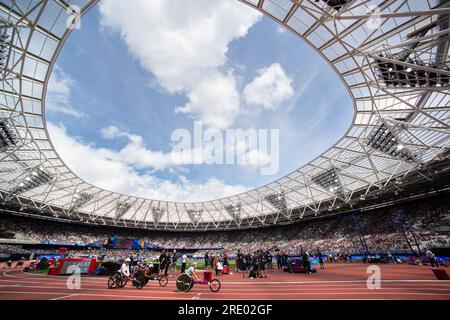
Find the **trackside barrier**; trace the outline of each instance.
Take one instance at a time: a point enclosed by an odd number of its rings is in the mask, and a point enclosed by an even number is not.
[[[62,259],[57,267],[50,268],[48,275],[70,275],[73,273],[69,271],[69,267],[74,266],[79,266],[82,275],[90,275],[96,270],[96,266],[97,262],[96,259],[82,259],[74,258],[72,259]]]

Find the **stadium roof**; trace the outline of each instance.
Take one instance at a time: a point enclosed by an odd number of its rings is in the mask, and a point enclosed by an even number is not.
[[[274,182],[246,193],[212,201],[197,203],[179,203],[140,198],[103,190],[82,180],[68,168],[53,147],[46,126],[44,102],[50,73],[70,31],[67,22],[72,13],[71,4],[82,8],[83,15],[98,1],[38,0],[0,0],[0,192],[3,203],[14,203],[58,216],[70,217],[93,223],[167,229],[210,229],[243,228],[297,220],[306,215],[316,215],[345,203],[356,203],[397,182],[437,159],[448,156],[450,136],[449,121],[449,26],[450,2],[446,0],[245,0],[241,1],[277,21],[315,49],[334,69],[348,89],[354,104],[353,124],[344,136],[319,157],[292,173]],[[327,80],[323,79],[323,92],[327,91]]]

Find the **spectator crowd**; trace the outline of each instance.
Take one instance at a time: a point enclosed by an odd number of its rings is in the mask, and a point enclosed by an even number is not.
[[[249,230],[234,230],[214,232],[196,232],[175,233],[156,231],[122,229],[96,226],[68,224],[3,215],[0,220],[0,237],[9,239],[78,244],[90,244],[113,236],[141,240],[165,248],[212,248],[221,247],[228,252],[235,253],[240,249],[249,252],[278,250],[291,255],[304,251],[317,252],[359,252],[364,251],[360,234],[370,250],[407,250],[418,245],[424,252],[428,248],[439,248],[450,247],[450,211],[449,200],[442,198],[431,198],[385,209],[380,209],[353,215],[343,215],[306,221],[292,225]],[[0,245],[0,253],[25,253],[26,250],[16,246]],[[149,258],[155,258],[160,254],[156,252],[146,252]],[[203,255],[207,251],[199,251],[197,255]],[[114,250],[107,254],[114,255]]]

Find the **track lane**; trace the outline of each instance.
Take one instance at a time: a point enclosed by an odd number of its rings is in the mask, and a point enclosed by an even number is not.
[[[366,285],[367,271],[367,265],[359,264],[349,265],[329,265],[327,269],[312,275],[299,274],[295,275],[279,272],[269,273],[269,279],[245,279],[239,274],[221,277],[222,289],[219,293],[211,293],[207,286],[196,285],[191,293],[183,294],[176,291],[174,279],[170,280],[168,286],[164,288],[160,287],[157,282],[152,282],[142,290],[135,289],[129,285],[125,288],[110,290],[106,287],[107,277],[81,277],[81,290],[69,290],[66,284],[69,277],[54,277],[45,275],[24,273],[18,270],[4,271],[0,273],[0,299],[5,300],[193,300],[279,300],[340,299],[344,300],[387,299],[391,300],[406,299],[415,299],[450,300],[450,281],[437,281],[429,268],[421,266],[397,265],[387,265],[381,266],[383,276],[381,290],[369,290]]]

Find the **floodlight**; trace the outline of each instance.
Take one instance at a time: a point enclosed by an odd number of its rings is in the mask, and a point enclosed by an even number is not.
[[[7,58],[9,50],[8,51],[9,43],[8,41],[10,36],[8,35],[6,29],[1,27],[0,32],[0,72],[1,72],[5,69],[6,65]]]
[[[7,119],[3,119],[1,120],[0,121],[0,150],[2,150],[3,151],[16,146],[18,143],[18,137],[16,131],[9,120]]]
[[[353,0],[321,0],[324,2],[330,7],[336,10],[336,11],[340,11],[344,5],[348,3]],[[319,2],[319,0],[314,1],[317,2]]]
[[[28,174],[18,185],[13,191],[12,193],[18,195],[34,189],[47,184],[53,179],[53,175],[49,174],[44,168],[41,167],[30,170]]]
[[[163,208],[153,207],[152,206],[151,210],[154,222],[156,223],[154,224],[159,224],[162,218],[165,213],[165,210]]]
[[[76,193],[73,197],[70,206],[70,211],[74,211],[79,209],[83,207],[87,204],[92,200],[94,196],[90,194],[86,193],[82,192],[84,193]]]
[[[382,123],[373,129],[368,136],[366,144],[370,147],[376,150],[389,155],[395,158],[409,161],[413,161],[413,158],[406,149],[404,144],[399,141],[399,140],[390,129],[383,121]]]
[[[116,220],[118,220],[124,216],[130,209],[132,204],[124,202],[119,202],[116,207]]]
[[[236,204],[238,205],[233,205],[225,206],[225,209],[227,212],[231,217],[232,218],[237,221],[240,221],[241,217],[241,204]]]
[[[197,226],[201,219],[203,214],[203,210],[195,209],[188,209],[187,212],[188,215],[192,222],[193,222],[195,226]]]
[[[281,214],[287,217],[289,217],[287,202],[286,197],[284,191],[280,191],[280,192],[270,194],[265,196],[265,200],[273,207],[278,210]]]
[[[343,192],[343,188],[341,183],[336,169],[335,168],[331,168],[331,169],[325,171],[318,174],[312,178],[312,181],[330,192],[336,194],[342,194]]]
[[[387,87],[440,87],[449,85],[449,75],[447,74],[450,70],[446,62],[435,63],[437,61],[425,62],[421,60],[420,56],[412,54],[422,42],[418,41],[396,54],[386,54],[386,56],[379,54],[375,61],[376,66],[378,70],[378,75]],[[433,22],[409,35],[407,39],[417,39],[423,37],[434,28],[438,27],[438,22]]]

